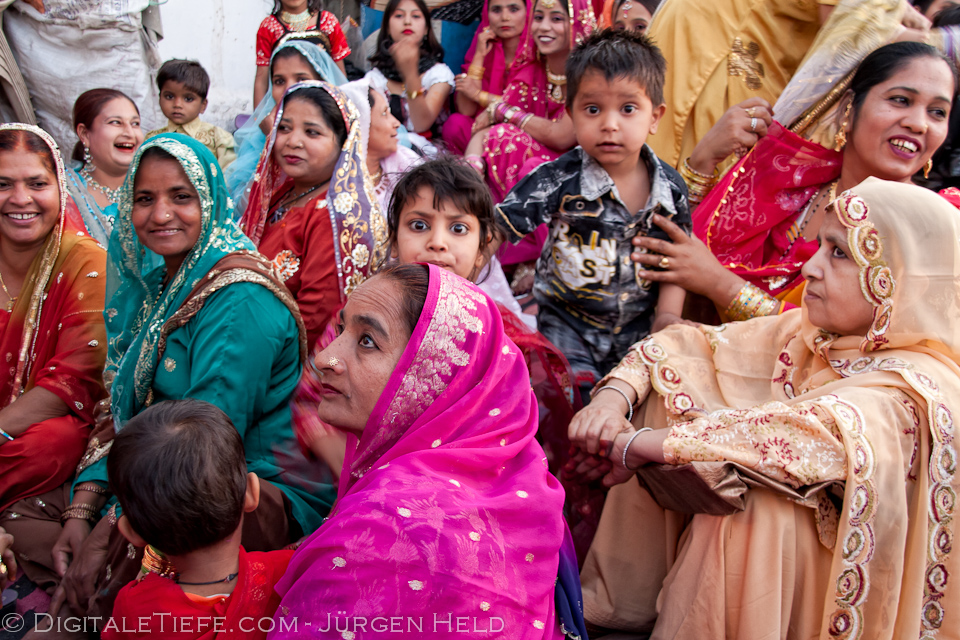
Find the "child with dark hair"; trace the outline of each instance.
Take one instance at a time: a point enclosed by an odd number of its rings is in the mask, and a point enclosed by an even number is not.
[[[630,346],[650,333],[680,320],[685,292],[676,285],[659,285],[641,278],[631,258],[633,238],[639,234],[668,241],[668,236],[653,223],[660,216],[673,220],[689,232],[691,222],[685,184],[678,173],[655,155],[645,141],[654,132],[664,111],[663,86],[666,62],[648,37],[628,30],[606,30],[589,37],[569,56],[566,67],[567,88],[566,107],[572,118],[579,146],[552,162],[540,166],[515,186],[498,208],[498,223],[514,244],[546,222],[551,229],[538,263],[533,295],[539,304],[538,325],[541,333],[564,353],[571,365],[586,404],[591,388],[625,356]]]
[[[197,62],[190,60],[171,59],[165,62],[158,71],[157,84],[160,94],[160,109],[168,119],[167,126],[147,133],[146,138],[165,133],[181,133],[194,138],[213,152],[221,168],[225,168],[236,159],[234,138],[230,133],[221,128],[201,120],[199,116],[205,112],[210,81],[209,76],[203,67]]]
[[[265,638],[270,625],[260,624],[270,618],[281,601],[272,588],[286,569],[293,551],[247,552],[239,545],[244,514],[254,511],[259,503],[259,477],[247,472],[242,439],[226,414],[210,403],[190,399],[161,402],[148,408],[129,421],[114,439],[108,462],[109,483],[123,511],[116,525],[132,545],[146,548],[140,578],[121,589],[102,637],[108,639],[131,634],[194,637],[223,633],[228,637]]]
[[[327,52],[342,73],[347,73],[343,62],[351,52],[346,37],[336,16],[324,9],[322,0],[274,0],[271,14],[262,21],[258,29],[256,40],[256,71],[254,91],[254,104],[258,105],[269,89],[269,69],[271,65],[271,57],[277,47],[292,39],[310,43]],[[332,77],[323,80],[333,81]]]

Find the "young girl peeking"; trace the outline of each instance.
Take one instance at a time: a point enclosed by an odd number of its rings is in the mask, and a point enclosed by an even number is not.
[[[629,30],[641,33],[646,33],[655,12],[662,0],[606,0],[599,24],[600,29],[612,27],[617,30]]]
[[[495,220],[492,196],[480,176],[460,159],[453,156],[443,156],[419,165],[404,174],[395,187],[388,214],[388,228],[391,257],[401,263],[427,263],[436,265],[473,282],[483,281],[499,233]],[[540,334],[532,330],[513,312],[499,301],[498,306],[507,335],[524,353],[538,400],[542,406],[539,436],[554,472],[565,461],[569,448],[566,432],[570,419],[579,407],[579,394],[575,393],[569,365],[563,355]],[[315,370],[307,366],[293,406],[295,428],[301,444],[318,458],[327,461],[336,473],[342,465],[343,453],[331,456],[331,451],[343,446],[341,437],[315,418],[315,407],[320,398],[320,378]]]

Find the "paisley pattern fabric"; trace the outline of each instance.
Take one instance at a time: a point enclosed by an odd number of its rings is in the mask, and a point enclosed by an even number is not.
[[[862,638],[944,637],[960,604],[960,588],[955,584],[960,564],[954,545],[957,483],[954,414],[960,401],[960,278],[960,222],[952,205],[934,193],[919,187],[870,179],[835,199],[830,208],[845,226],[853,260],[858,264],[863,295],[874,307],[874,321],[866,336],[836,336],[810,324],[805,307],[774,317],[714,327],[672,327],[640,343],[611,375],[631,383],[643,399],[653,391],[662,403],[671,431],[664,443],[664,458],[673,465],[696,461],[734,462],[793,488],[825,483],[844,487],[842,504],[820,499],[818,491],[802,501],[816,520],[821,544],[833,551],[830,582],[822,612],[821,637]],[[819,611],[800,611],[797,616],[819,616]]]
[[[565,528],[562,519],[563,490],[548,470],[545,454],[535,439],[538,421],[537,406],[522,353],[506,336],[495,303],[474,285],[445,270],[429,266],[429,293],[420,320],[360,439],[350,435],[337,504],[328,521],[299,547],[283,580],[276,587],[282,598],[273,637],[285,637],[291,620],[310,621],[315,629],[348,624],[353,634],[357,620],[402,616],[405,630],[410,623],[424,635],[448,631],[444,622],[466,616],[477,620],[477,629],[492,629],[511,638],[561,638],[554,610],[554,589]]]

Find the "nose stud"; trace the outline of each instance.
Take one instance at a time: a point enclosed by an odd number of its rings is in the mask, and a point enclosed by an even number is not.
[[[340,364],[340,363],[339,359],[335,357],[331,357],[328,362],[328,366],[333,367],[334,367]]]

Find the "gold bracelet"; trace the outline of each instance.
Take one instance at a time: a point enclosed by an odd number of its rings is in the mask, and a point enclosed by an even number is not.
[[[712,175],[705,174],[693,169],[689,162],[689,157],[684,159],[681,170],[688,174],[693,179],[705,184],[715,184],[719,178],[719,171],[715,168]]]
[[[490,94],[486,91],[481,90],[477,95],[476,102],[483,107],[485,107],[489,104],[490,100]]]
[[[725,310],[728,321],[740,321],[760,317],[775,315],[779,312],[781,302],[747,281]]]
[[[484,66],[475,66],[471,65],[468,69],[467,74],[468,77],[473,79],[482,80],[485,72]]]
[[[61,526],[69,519],[80,519],[92,522],[96,521],[98,513],[96,509],[88,504],[72,504],[63,511],[60,517]]]
[[[74,488],[74,492],[81,491],[87,491],[101,495],[108,495],[108,490],[97,483],[91,481],[89,482],[84,482],[79,484]]]

